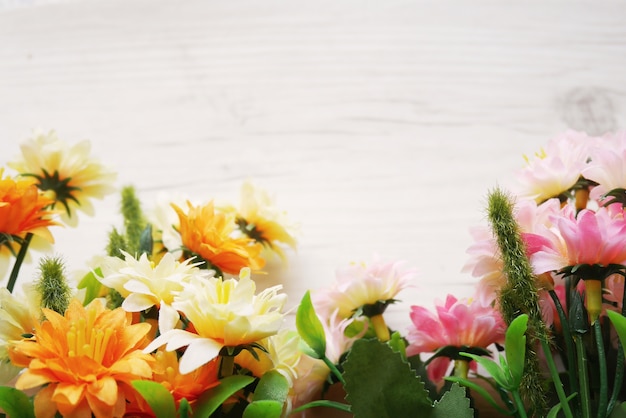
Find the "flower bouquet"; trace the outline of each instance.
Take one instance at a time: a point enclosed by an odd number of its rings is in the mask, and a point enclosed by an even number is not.
[[[88,272],[71,281],[61,257],[40,256],[38,279],[26,282],[19,275],[22,264],[51,248],[54,227],[77,225],[78,211],[93,214],[92,200],[113,192],[115,174],[90,156],[89,141],[70,146],[52,133],[38,134],[21,145],[22,155],[7,165],[15,174],[0,170],[0,308],[0,408],[8,417],[263,417],[310,416],[333,409],[345,417],[486,417],[482,404],[506,417],[626,417],[623,388],[626,323],[623,300],[626,263],[626,134],[592,137],[572,131],[552,139],[519,173],[519,189],[511,193],[496,189],[489,193],[488,226],[476,228],[465,271],[477,278],[474,296],[461,298],[450,295],[433,310],[412,305],[405,330],[391,330],[384,320],[385,311],[414,280],[415,272],[402,261],[377,257],[338,269],[333,286],[308,290],[297,307],[295,329],[284,328],[286,296],[279,285],[257,292],[255,279],[271,256],[286,261],[289,248],[296,249],[296,228],[265,191],[245,181],[238,205],[167,198],[145,212],[131,185],[120,190],[122,228],[112,228],[106,252],[88,261]]]

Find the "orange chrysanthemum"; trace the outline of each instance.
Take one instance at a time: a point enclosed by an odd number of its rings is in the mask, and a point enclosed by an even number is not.
[[[17,380],[16,387],[21,390],[33,388],[42,385],[47,385],[36,393],[34,404],[36,417],[51,418],[58,412],[65,417],[91,417],[92,412],[96,418],[123,416],[127,400],[135,400],[138,395],[130,385],[133,380],[150,378],[152,374],[151,365],[153,358],[140,350],[147,344],[145,337],[151,326],[145,323],[131,325],[131,315],[120,309],[107,310],[98,299],[85,308],[79,301],[73,300],[63,316],[51,310],[42,309],[47,320],[35,328],[35,337],[12,343],[10,356],[13,363],[26,369]]]
[[[0,169],[0,235],[8,235],[16,237],[22,236],[29,232],[47,239],[53,243],[53,238],[47,227],[58,224],[52,218],[54,212],[44,209],[53,203],[53,200],[46,198],[39,192],[34,179],[14,179],[10,177],[3,177],[3,169]]]
[[[188,201],[188,213],[184,213],[181,208],[172,204],[179,217],[180,223],[179,227],[183,245],[189,253],[197,255],[209,263],[211,267],[215,267],[223,272],[231,274],[238,274],[242,268],[247,267],[253,270],[257,270],[263,267],[264,261],[260,255],[263,246],[246,237],[233,237],[233,232],[235,228],[235,215],[228,213],[216,213],[212,201],[203,206],[194,206]]]
[[[199,396],[207,390],[219,384],[218,374],[219,364],[219,359],[217,358],[187,374],[180,374],[178,356],[175,351],[168,351],[160,350],[155,353],[156,362],[153,368],[154,373],[153,380],[161,384],[168,389],[173,396],[177,405],[184,398],[192,405]]]

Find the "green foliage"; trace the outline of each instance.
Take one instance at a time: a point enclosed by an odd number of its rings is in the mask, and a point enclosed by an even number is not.
[[[41,307],[51,309],[60,314],[63,315],[68,306],[72,296],[72,292],[66,280],[64,269],[64,265],[61,259],[57,257],[44,257],[40,262],[39,268],[40,272],[39,278],[35,283],[36,288],[41,298]]]
[[[132,385],[146,401],[156,416],[156,418],[171,418],[176,417],[176,408],[175,401],[171,393],[162,385],[153,381],[142,380],[132,381]]]
[[[109,241],[107,247],[107,253],[109,256],[123,258],[123,256],[121,252],[122,250],[127,251],[128,249],[128,245],[125,237],[114,227],[109,234]]]
[[[388,345],[377,340],[356,340],[343,365],[345,383],[346,397],[356,418],[388,418],[418,416],[427,416],[432,408],[432,404],[425,389],[424,384],[398,352],[393,351]]]
[[[34,408],[30,398],[26,394],[19,390],[11,387],[2,386],[0,389],[0,408],[11,418],[35,418]]]
[[[243,418],[280,418],[289,392],[289,383],[285,377],[277,371],[273,370],[264,374],[257,385],[251,402],[244,411]]]
[[[607,309],[607,314],[613,325],[614,326],[622,345],[623,353],[626,356],[626,318],[618,313]]]
[[[316,314],[310,298],[310,293],[308,290],[304,295],[298,308],[296,315],[296,327],[300,336],[307,347],[304,347],[306,354],[312,357],[320,359],[325,358],[326,346],[326,340],[323,326]]]
[[[96,278],[94,271],[89,271],[81,280],[76,287],[79,289],[85,289],[85,295],[84,304],[86,305],[90,303],[93,299],[97,298],[99,294],[102,287],[102,283]],[[95,269],[95,274],[102,275],[100,268]]]
[[[194,407],[194,417],[208,417],[212,414],[230,397],[253,382],[254,378],[249,376],[239,375],[234,375],[221,379],[219,385],[205,392],[197,401]]]
[[[244,411],[243,418],[280,418],[282,415],[283,407],[283,403],[273,400],[258,400],[260,401],[255,401],[249,404]]]
[[[444,394],[440,401],[435,402],[430,418],[474,418],[474,411],[470,406],[470,400],[466,395],[466,389],[455,383],[452,386],[450,390]]]

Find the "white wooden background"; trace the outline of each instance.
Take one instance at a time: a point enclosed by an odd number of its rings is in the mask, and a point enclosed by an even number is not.
[[[471,294],[473,278],[461,272],[471,240],[467,229],[484,222],[487,190],[497,185],[508,187],[525,154],[535,153],[550,137],[570,127],[596,134],[626,127],[626,2],[599,2],[401,1],[320,0],[316,1],[101,0],[75,1],[0,0],[0,165],[17,155],[19,143],[36,128],[52,129],[69,142],[90,138],[95,155],[119,173],[118,186],[134,184],[148,211],[160,191],[188,193],[199,199],[236,199],[241,182],[249,177],[268,190],[301,226],[299,252],[291,254],[288,268],[269,267],[270,275],[258,279],[261,287],[283,282],[293,307],[307,288],[323,287],[334,280],[334,269],[352,261],[369,260],[374,252],[404,260],[419,270],[415,289],[399,294],[404,303],[390,308],[390,322],[395,328],[406,330],[409,304],[427,305],[451,292],[459,296]],[[102,252],[110,226],[120,224],[117,194],[101,201],[93,218],[82,217],[78,229],[56,230],[57,252],[64,255],[71,271],[85,268],[85,259]]]

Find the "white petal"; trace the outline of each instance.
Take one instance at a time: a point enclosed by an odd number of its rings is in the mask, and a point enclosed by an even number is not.
[[[163,334],[174,329],[178,322],[180,318],[178,311],[174,309],[169,305],[161,301],[160,305],[158,322],[160,333]]]
[[[166,351],[172,351],[184,346],[189,345],[192,341],[203,338],[202,337],[184,330],[175,329],[161,335],[151,342],[143,351],[145,353],[149,353],[161,346],[167,343]]]
[[[155,298],[147,295],[135,293],[131,293],[122,303],[122,307],[125,311],[130,312],[139,312],[148,309],[156,304]]]
[[[218,342],[211,339],[204,338],[200,339],[197,339],[189,345],[180,360],[179,367],[180,374],[187,374],[207,363],[218,356],[219,352],[223,346]]]

